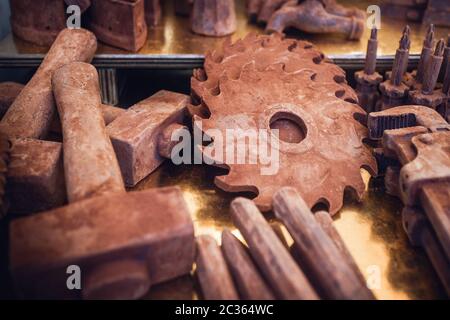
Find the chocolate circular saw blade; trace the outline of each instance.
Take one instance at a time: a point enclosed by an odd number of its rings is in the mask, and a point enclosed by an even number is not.
[[[216,177],[215,182],[218,187],[228,192],[252,192],[256,194],[255,202],[262,211],[269,211],[272,207],[272,195],[283,186],[294,186],[310,207],[320,202],[328,205],[330,213],[334,214],[342,207],[344,191],[348,188],[353,191],[361,198],[365,189],[359,168],[365,168],[373,175],[377,171],[376,162],[369,148],[364,145],[363,140],[369,132],[357,119],[366,117],[364,110],[358,106],[356,93],[346,84],[344,71],[329,61],[309,43],[290,39],[283,39],[280,35],[262,36],[249,35],[233,44],[226,42],[222,50],[206,54],[204,70],[195,70],[191,83],[193,100],[198,105],[190,107],[195,129],[201,130],[214,141],[206,146],[199,146],[206,163],[229,169],[228,175]],[[224,139],[234,129],[238,136],[250,132],[257,133],[258,139],[247,139],[245,161],[238,162],[235,156],[228,153],[234,150],[236,139]],[[264,164],[262,154],[268,150],[278,153],[277,163]],[[268,132],[265,137],[259,137],[259,132]],[[216,151],[222,147],[222,153]]]

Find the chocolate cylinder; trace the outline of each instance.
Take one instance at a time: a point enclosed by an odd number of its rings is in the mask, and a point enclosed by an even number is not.
[[[53,117],[55,113],[55,106],[52,89],[51,80],[53,72],[65,64],[76,61],[82,61],[87,62],[91,61],[95,53],[97,45],[95,36],[89,31],[82,29],[64,29],[60,33],[47,54],[38,70],[7,111],[0,123],[0,129],[10,137],[17,137],[43,139],[47,134]]]
[[[62,125],[65,175],[69,202],[75,201],[116,191],[125,191],[124,185],[118,163],[110,140],[107,134],[103,117],[100,107],[101,102],[97,71],[93,66],[85,63],[70,63],[55,72],[52,80],[56,102]]]

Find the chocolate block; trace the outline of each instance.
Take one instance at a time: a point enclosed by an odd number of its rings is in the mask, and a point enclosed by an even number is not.
[[[11,0],[11,25],[13,33],[20,38],[29,42],[42,46],[50,46],[57,37],[58,33],[66,27],[65,3],[60,0]]]
[[[62,298],[97,297],[120,298],[130,292],[131,280],[139,278],[139,289],[144,285],[156,284],[190,273],[193,264],[195,246],[193,225],[180,188],[170,187],[129,193],[121,192],[79,201],[69,205],[48,212],[14,220],[10,226],[10,266],[16,290],[22,298]],[[66,271],[69,265],[80,266],[82,283],[81,290],[68,290],[66,283],[68,275]],[[111,273],[104,272],[110,265],[115,266],[122,278],[110,277]],[[121,283],[115,287],[110,281],[115,279]],[[99,295],[100,290],[104,295]]]
[[[107,126],[107,131],[110,137],[119,162],[123,177],[127,186],[134,186],[140,181],[156,169],[164,160],[159,153],[158,148],[158,139],[161,132],[164,128],[173,123],[181,122],[184,117],[187,105],[189,101],[189,97],[182,94],[166,91],[160,91],[147,99],[142,101],[128,109],[125,113],[117,118]]]
[[[90,15],[90,28],[95,34],[99,40],[109,45],[135,52],[142,48],[147,38],[147,25],[145,19],[145,13],[144,0],[104,0],[93,2],[89,11]]]
[[[28,214],[48,210],[62,205],[66,203],[66,195],[62,157],[62,147],[61,143],[24,138],[12,139],[11,156],[8,173],[7,186],[7,194],[10,204],[10,212],[14,214]]]

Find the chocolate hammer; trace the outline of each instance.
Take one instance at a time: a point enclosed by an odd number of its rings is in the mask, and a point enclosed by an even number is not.
[[[275,214],[285,225],[294,239],[295,246],[310,273],[320,287],[326,299],[374,299],[373,294],[361,280],[358,274],[354,272],[354,269],[343,256],[332,240],[320,225],[304,201],[298,194],[295,189],[288,187],[284,187],[274,195],[273,201]]]
[[[105,298],[122,298],[131,299],[141,297],[150,286],[190,272],[194,257],[194,233],[192,221],[180,189],[176,188],[149,189],[145,191],[126,193],[121,176],[119,167],[100,112],[100,95],[97,72],[93,66],[82,63],[75,63],[64,66],[56,72],[53,79],[53,85],[64,136],[64,159],[69,205],[54,210],[13,221],[10,227],[11,270],[17,291],[24,297],[58,297],[94,299]],[[66,267],[77,264],[82,272],[82,292],[68,290],[66,286]]]
[[[0,122],[0,129],[11,138],[16,137],[41,139],[45,138],[49,130],[51,122],[56,110],[52,91],[51,78],[54,71],[65,64],[76,61],[90,62],[94,56],[97,46],[97,42],[95,36],[90,32],[84,29],[64,29],[58,36],[37,71],[10,107]]]
[[[161,165],[165,158],[170,157],[171,149],[173,146],[171,139],[173,133],[184,128],[181,124],[185,116],[186,111],[186,107],[189,101],[189,97],[185,95],[173,92],[163,90],[129,108],[126,112],[118,117],[107,126],[107,131],[110,137],[119,162],[123,177],[126,185],[131,187],[135,185]]]
[[[290,299],[318,299],[317,294],[302,271],[298,266],[256,206],[253,201],[243,198],[237,198],[231,204],[231,212],[233,221],[240,231],[247,243],[251,254],[256,263],[275,292],[277,298],[289,300]]]
[[[19,83],[11,82],[2,82],[0,85],[0,120],[21,92],[25,86]],[[104,104],[101,104],[100,107],[102,111],[103,117],[106,125],[107,125],[117,118],[120,115],[126,111],[125,109]],[[61,134],[61,127],[59,117],[57,113],[56,113],[51,122],[50,127],[50,131],[54,133]]]

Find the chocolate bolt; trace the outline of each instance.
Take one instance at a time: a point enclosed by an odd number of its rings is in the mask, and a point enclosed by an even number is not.
[[[51,78],[54,71],[65,64],[76,61],[89,62],[93,57],[96,51],[97,43],[94,35],[89,31],[82,29],[64,29],[58,36],[37,71],[7,111],[0,123],[0,129],[11,138],[16,137],[44,139],[47,134],[56,109],[51,84]]]
[[[194,0],[191,16],[192,30],[193,32],[201,35],[218,37],[233,34],[236,30],[236,13],[234,0]]]
[[[92,65],[81,63],[71,63],[61,68],[55,72],[52,80],[55,98],[61,121],[64,140],[63,146],[64,152],[64,168],[69,202],[72,202],[116,191],[125,191],[124,185],[117,160],[110,140],[106,132],[103,117],[99,107],[101,103],[97,71]]]
[[[279,239],[254,203],[250,200],[243,198],[237,198],[231,204],[231,212],[233,221],[240,231],[247,243],[251,254],[255,262],[275,292],[277,298],[289,300],[310,299],[318,299],[318,297],[308,280]]]
[[[359,276],[341,253],[332,240],[318,223],[313,214],[302,198],[298,194],[295,189],[288,187],[283,188],[274,195],[274,210],[276,215],[285,225],[294,239],[295,246],[302,260],[316,282],[327,299],[374,299],[373,294],[361,280]]]
[[[53,77],[54,92],[61,118],[64,137],[64,153],[66,181],[70,205],[15,221],[10,226],[11,268],[17,291],[25,297],[57,297],[77,298],[81,293],[67,290],[67,265],[78,265],[82,271],[82,297],[86,299],[114,298],[133,299],[142,296],[152,284],[157,284],[190,272],[194,258],[194,231],[189,212],[180,189],[175,187],[148,190],[140,192],[125,193],[119,167],[100,112],[100,98],[97,71],[89,64],[73,63],[60,68]]]
[[[324,211],[319,211],[313,214],[318,223],[333,242],[340,252],[343,258],[346,262],[352,269],[355,274],[359,279],[362,285],[366,285],[366,281],[364,277],[351,254],[348,249],[343,240],[336,229],[333,225],[333,220],[328,212]]]
[[[356,17],[346,17],[328,12],[321,1],[313,0],[306,0],[298,4],[295,2],[288,2],[273,14],[268,22],[266,29],[267,32],[276,32],[281,33],[287,28],[292,27],[310,33],[340,33],[346,35],[351,40],[359,40],[364,32],[364,20]]]
[[[204,299],[209,300],[237,300],[239,297],[235,287],[230,273],[220,248],[212,237],[204,235],[197,237],[197,254],[196,263],[197,269],[196,271],[202,291]]]
[[[422,83],[424,76],[425,71],[428,66],[430,57],[433,53],[434,30],[434,26],[435,25],[431,24],[428,29],[427,32],[425,39],[423,43],[423,46],[419,62],[416,75],[416,81],[420,84]]]
[[[228,230],[224,230],[222,234],[222,244],[221,248],[229,269],[234,279],[241,298],[245,300],[273,300],[274,296],[252,260],[245,245],[239,240]]]
[[[382,93],[381,108],[383,110],[403,104],[408,94],[409,87],[403,83],[403,77],[405,73],[409,58],[410,38],[410,30],[408,25],[404,30],[400,41],[400,45],[396,52],[392,73],[390,79],[380,84],[380,89]]]
[[[171,148],[175,143],[171,141],[172,131],[182,130],[182,126],[173,126],[167,130],[165,130],[169,125],[173,124],[182,123],[185,115],[187,105],[189,101],[189,97],[185,95],[163,90],[129,108],[125,113],[118,117],[107,126],[107,131],[110,137],[116,153],[121,169],[126,186],[134,186],[161,165],[165,157],[170,156]]]
[[[442,39],[437,43],[435,52],[429,57],[427,65],[425,68],[421,87],[417,90],[411,91],[409,94],[409,99],[412,104],[422,105],[430,107],[435,109],[445,101],[446,95],[442,91],[438,90],[434,90],[436,86],[439,74],[440,69],[443,61],[444,45],[446,45]]]
[[[371,32],[371,36],[368,41],[366,58],[364,70],[359,71],[355,73],[355,78],[357,82],[357,86],[356,90],[360,104],[366,112],[373,112],[380,95],[378,91],[378,86],[383,80],[382,76],[376,72],[376,65],[378,41],[377,38],[377,29],[373,28]]]
[[[99,40],[109,45],[135,52],[141,49],[144,45],[147,38],[148,29],[145,19],[145,11],[144,0],[123,1],[109,0],[104,0],[100,1],[93,1],[89,10],[90,18],[90,28],[95,34]]]
[[[404,228],[412,245],[421,247],[425,251],[433,266],[446,291],[448,296],[450,296],[450,262],[446,257],[440,244],[426,218],[423,214],[420,209],[417,208],[405,207],[402,212],[402,220]]]

